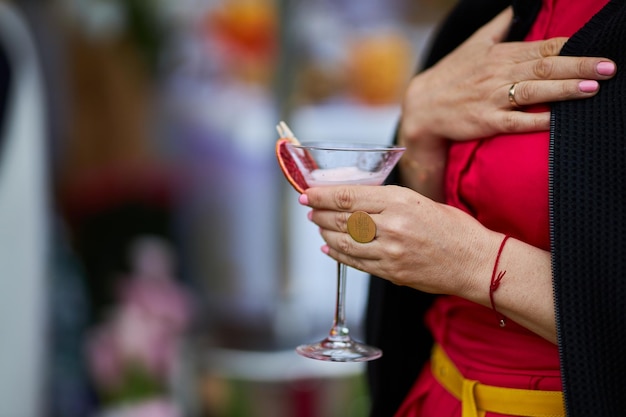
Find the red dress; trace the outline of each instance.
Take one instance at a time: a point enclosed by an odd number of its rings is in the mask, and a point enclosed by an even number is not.
[[[535,133],[504,135],[468,142],[455,142],[450,146],[446,176],[447,203],[470,213],[490,229],[509,234],[513,237],[549,251],[548,178],[549,131]],[[497,317],[491,309],[457,297],[444,296],[437,299],[427,315],[426,322],[434,337],[464,376],[491,385],[522,389],[561,390],[558,350],[556,346],[510,320],[505,328],[499,328]],[[542,8],[526,40],[537,40],[560,36],[570,36],[606,4],[608,0],[544,0]],[[395,417],[448,417],[461,415],[461,404],[436,381],[426,366]],[[494,412],[485,416],[498,416]]]

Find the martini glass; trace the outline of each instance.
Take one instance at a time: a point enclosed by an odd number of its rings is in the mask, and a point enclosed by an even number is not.
[[[286,145],[306,183],[307,187],[339,185],[381,185],[399,160],[405,148],[392,146],[349,143],[345,144],[326,142],[310,142],[312,143],[290,144]],[[334,321],[328,336],[320,342],[298,346],[295,350],[302,356],[325,361],[346,362],[357,362],[377,359],[383,355],[380,349],[357,342],[349,334],[349,330],[346,324],[345,309],[346,277],[347,265],[337,262],[337,289]]]

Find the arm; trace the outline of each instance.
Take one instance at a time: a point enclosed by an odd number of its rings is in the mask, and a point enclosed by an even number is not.
[[[406,188],[393,186],[377,187],[340,187],[312,187],[301,198],[300,202],[313,208],[312,221],[320,226],[322,237],[327,243],[322,250],[333,258],[357,269],[369,272],[394,283],[430,293],[457,295],[490,308],[489,288],[495,260],[503,235],[487,229],[469,215],[457,209],[431,200]],[[500,258],[498,270],[506,270],[506,275],[495,295],[497,311],[551,341],[556,340],[553,304],[550,257],[549,253],[513,239],[509,239]],[[357,244],[347,233],[346,223],[349,215],[358,209],[369,212],[377,226],[376,238],[368,244]],[[494,315],[494,327],[498,323]]]

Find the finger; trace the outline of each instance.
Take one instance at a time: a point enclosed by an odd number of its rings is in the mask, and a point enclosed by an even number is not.
[[[505,133],[530,132],[545,131],[550,129],[550,114],[548,111],[535,113],[531,112],[517,111],[504,111],[500,113],[500,121],[496,124],[499,126],[499,130]]]
[[[341,263],[357,270],[364,271],[372,271],[371,266],[374,261],[366,259],[355,258],[344,254],[335,250],[328,245],[323,245],[321,251],[326,254],[335,260]]]
[[[350,255],[371,259],[377,259],[379,254],[378,249],[373,249],[371,244],[379,238],[380,228],[376,226],[374,238],[369,242],[360,242],[352,238],[348,230],[348,222],[352,213],[342,212],[321,211],[315,210],[312,214],[312,221],[320,227],[320,233],[323,239],[328,242],[334,242],[332,246],[337,249]],[[377,226],[381,219],[379,215],[370,215],[371,219]],[[353,252],[355,249],[359,249],[358,253]]]
[[[341,257],[342,260],[350,259],[350,264],[356,263],[354,261],[375,260],[380,260],[381,249],[376,239],[367,243],[360,243],[353,240],[349,234],[321,229],[321,235],[328,248],[328,254],[334,258]]]
[[[525,43],[531,47],[531,51],[533,54],[528,58],[541,58],[557,56],[561,53],[560,52],[568,39],[567,37],[557,37],[549,39],[534,41]]]
[[[564,44],[567,42],[568,38],[564,37],[559,37],[546,40],[522,42],[501,42],[494,45],[490,51],[491,59],[495,62],[525,63],[532,62],[546,58],[558,56]]]
[[[310,188],[306,191],[307,205],[312,208],[347,212],[362,211],[369,213],[380,213],[384,208],[386,204],[382,194],[384,194],[384,186],[372,186],[360,185],[358,186],[334,186],[314,187]]]
[[[600,86],[598,82],[594,80],[582,80],[547,81],[543,80],[531,81],[523,81],[516,83],[508,89],[506,95],[512,99],[508,101],[516,107],[522,107],[541,103],[588,98],[594,96],[599,90]]]
[[[502,42],[507,35],[510,27],[513,15],[512,7],[507,7],[507,8],[473,34],[468,40],[468,42],[479,41],[484,41],[486,40],[495,43]]]
[[[328,210],[321,210],[317,209],[310,212],[309,219],[321,228],[321,229],[343,233],[347,233],[347,225],[348,219],[352,212],[340,212]]]
[[[513,78],[520,80],[554,80],[581,79],[604,80],[613,77],[616,71],[616,66],[614,62],[605,58],[595,57],[574,57],[552,56],[521,63],[517,68],[513,67],[511,71],[515,71]]]
[[[594,96],[598,92],[600,87],[598,82],[594,80],[582,80],[549,81],[540,80],[536,81],[524,81],[516,83],[514,91],[514,98],[518,106],[526,106],[541,103],[587,98]]]

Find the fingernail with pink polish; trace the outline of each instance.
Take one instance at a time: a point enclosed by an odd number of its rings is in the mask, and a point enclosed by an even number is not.
[[[308,220],[312,220],[313,215],[312,211],[309,211],[307,214],[307,216]]]
[[[303,205],[308,205],[309,202],[308,197],[306,194],[301,194],[298,199],[299,203]]]
[[[616,68],[614,63],[610,62],[603,61],[603,62],[598,63],[596,69],[599,74],[604,75],[612,75],[616,72],[615,71]]]
[[[328,245],[324,245],[321,247],[321,251],[325,254],[328,254],[329,252],[329,247]]]
[[[598,82],[593,80],[584,80],[586,81],[581,81],[578,85],[580,91],[585,93],[589,93],[594,92],[598,90],[599,86]]]

